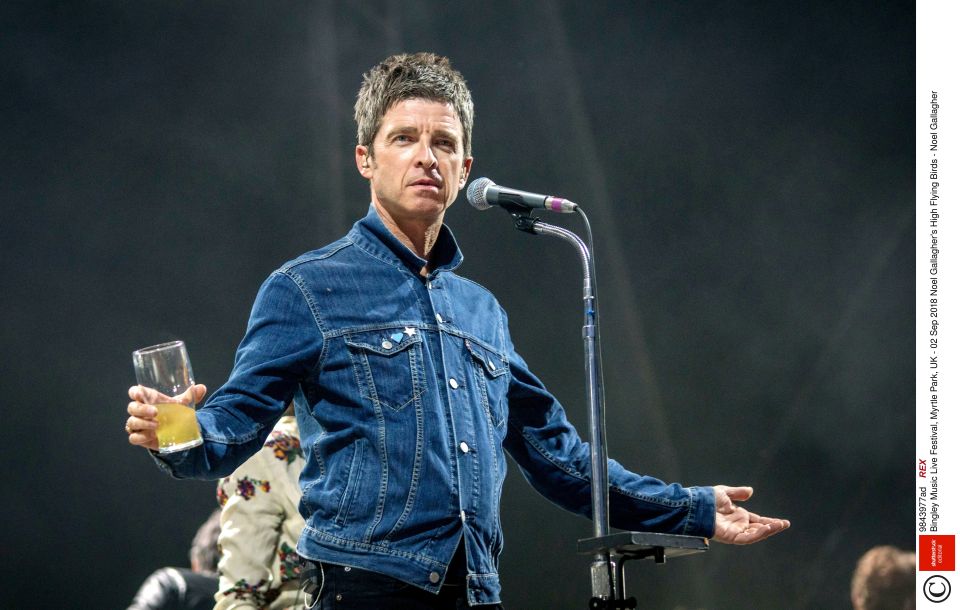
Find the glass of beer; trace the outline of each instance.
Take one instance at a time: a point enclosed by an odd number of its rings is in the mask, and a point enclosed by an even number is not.
[[[202,440],[196,417],[193,394],[194,378],[184,341],[173,341],[133,351],[133,362],[138,385],[153,391],[144,392],[144,402],[157,407],[159,453],[169,453],[184,450],[201,444]]]

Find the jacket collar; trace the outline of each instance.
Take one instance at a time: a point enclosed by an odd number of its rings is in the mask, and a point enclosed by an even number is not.
[[[387,229],[371,202],[367,215],[355,223],[349,234],[351,241],[365,251],[379,259],[389,263],[402,265],[415,275],[419,275],[420,271],[428,262],[409,249]],[[441,228],[431,253],[435,266],[429,276],[433,276],[440,272],[455,270],[463,261],[463,257],[452,231],[444,224]]]

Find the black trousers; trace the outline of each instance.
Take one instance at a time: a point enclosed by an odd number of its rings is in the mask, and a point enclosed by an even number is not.
[[[307,596],[307,604],[314,603],[312,610],[468,610],[503,610],[503,606],[499,604],[469,607],[467,600],[465,584],[443,585],[439,594],[434,594],[385,575],[346,566],[304,560],[302,575]]]

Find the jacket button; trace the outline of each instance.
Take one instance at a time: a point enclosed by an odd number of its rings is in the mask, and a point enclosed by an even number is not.
[[[449,381],[450,386],[454,389],[456,389],[460,386],[456,379],[452,378]]]
[[[440,578],[440,575],[436,572],[431,572],[429,575],[429,579],[431,583],[435,584],[439,582]]]
[[[384,340],[381,344],[381,346],[385,349],[391,349],[393,346],[392,342]]]
[[[442,323],[443,322],[443,318],[442,317],[438,312],[435,316],[438,323]]]
[[[460,450],[464,453],[469,453],[470,449],[469,445],[464,441],[462,441],[459,445]]]

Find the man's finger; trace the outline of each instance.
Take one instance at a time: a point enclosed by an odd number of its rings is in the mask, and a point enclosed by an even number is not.
[[[197,384],[193,386],[193,390],[194,402],[197,403],[201,402],[205,396],[207,391],[207,387],[203,384]]]
[[[128,391],[128,396],[133,400],[139,402],[155,404],[161,402],[174,402],[171,398],[161,393],[155,389],[146,387],[141,385],[131,387]]]
[[[750,528],[739,534],[735,539],[735,544],[751,544],[762,540],[775,533],[770,526],[764,525]]]
[[[729,487],[723,486],[729,498],[735,501],[744,501],[749,499],[753,493],[753,488],[748,486]]]
[[[789,527],[789,522],[784,520],[771,520],[767,523],[756,523],[752,524],[743,532],[737,535],[734,542],[736,544],[751,544],[762,540],[781,532]]]
[[[790,522],[785,519],[765,517],[750,513],[750,521],[762,524],[768,524],[774,526],[782,526],[784,529],[790,526]]]
[[[772,518],[759,515],[748,511],[749,521],[752,523],[766,524],[785,528],[790,526],[789,520],[778,518]]]
[[[134,416],[130,416],[127,421],[125,427],[128,433],[144,431],[147,430],[154,431],[159,427],[159,422],[154,419],[146,419]]]
[[[159,447],[159,443],[156,436],[155,432],[151,430],[152,431],[136,432],[129,434],[128,439],[129,443],[136,446],[139,446],[156,451]]]
[[[144,419],[150,419],[152,420],[156,418],[158,412],[155,406],[135,401],[131,401],[128,405],[127,410],[128,414],[132,416]]]
[[[128,395],[132,400],[140,402],[156,402],[159,397],[162,396],[157,390],[140,385],[136,385],[129,388]]]

